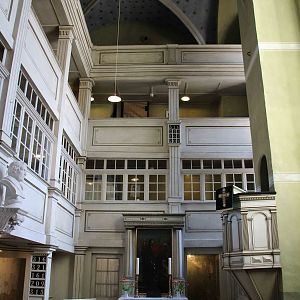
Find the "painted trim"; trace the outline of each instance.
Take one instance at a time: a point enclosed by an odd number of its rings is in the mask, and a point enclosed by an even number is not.
[[[258,44],[259,50],[272,51],[300,51],[300,42],[291,42],[293,43],[285,42],[259,42]]]
[[[277,182],[300,182],[300,173],[274,173],[274,181]]]

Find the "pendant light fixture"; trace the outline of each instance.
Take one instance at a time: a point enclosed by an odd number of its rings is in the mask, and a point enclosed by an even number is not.
[[[118,65],[118,61],[119,43],[120,23],[120,10],[121,0],[119,0],[118,3],[118,16],[117,29],[117,33],[116,50],[115,67],[114,86],[114,94],[108,97],[108,101],[115,103],[119,102],[123,99],[117,95],[117,79]]]
[[[181,100],[185,102],[190,101],[190,98],[187,94],[187,82],[185,83],[184,94],[181,98]]]

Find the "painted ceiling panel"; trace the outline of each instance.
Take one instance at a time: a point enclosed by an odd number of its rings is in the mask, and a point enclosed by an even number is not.
[[[216,42],[216,28],[217,6],[217,0],[121,0],[120,38],[118,42],[122,45],[143,44],[169,44],[173,43],[180,44],[193,44],[197,43],[193,35],[185,24],[188,22],[204,37],[204,41],[209,43]],[[96,45],[114,45],[116,42],[116,31],[118,4],[118,0],[80,0],[93,43]],[[185,20],[180,20],[181,15]],[[170,10],[176,10],[176,14]]]

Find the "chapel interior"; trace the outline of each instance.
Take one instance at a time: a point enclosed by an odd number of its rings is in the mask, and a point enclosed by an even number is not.
[[[300,170],[299,108],[300,44],[300,4],[297,0],[0,0],[0,300],[54,300],[81,299],[106,300],[175,298],[179,300],[300,300],[299,218]],[[120,97],[112,103],[109,96]]]

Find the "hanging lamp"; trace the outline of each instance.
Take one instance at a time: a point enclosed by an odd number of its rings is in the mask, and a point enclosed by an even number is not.
[[[118,61],[119,43],[120,23],[120,10],[121,0],[119,0],[118,3],[118,17],[117,28],[117,32],[116,51],[115,66],[114,85],[114,94],[108,97],[108,101],[114,103],[120,102],[122,99],[117,94],[117,79],[118,65]]]
[[[190,98],[187,94],[187,82],[185,83],[184,94],[181,98],[181,100],[185,102],[190,101]]]

